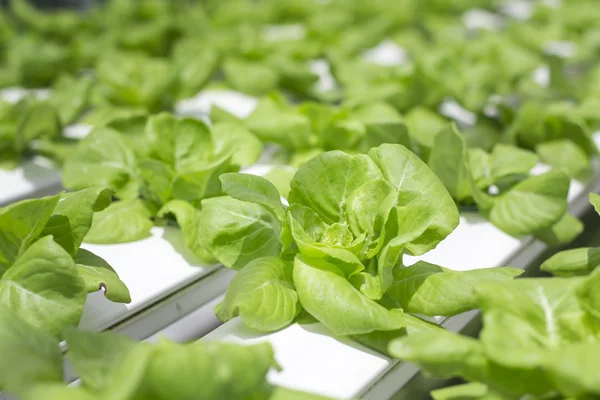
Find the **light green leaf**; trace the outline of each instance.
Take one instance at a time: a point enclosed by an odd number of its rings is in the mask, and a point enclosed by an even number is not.
[[[53,235],[55,241],[63,247],[70,255],[75,255],[89,230],[91,226],[94,213],[99,212],[107,208],[111,203],[113,190],[102,186],[85,189],[80,191],[62,194],[52,216],[41,234],[42,236]]]
[[[151,146],[151,156],[171,166],[177,172],[194,170],[199,166],[212,163],[213,147],[209,129],[202,121],[191,118],[178,118],[168,113],[160,113],[149,118],[146,129],[146,134]]]
[[[176,83],[176,69],[172,68],[170,60],[145,56],[141,53],[126,53],[104,52],[96,65],[95,71],[98,82],[99,93],[112,104],[131,107],[142,107],[148,111],[155,112],[165,109],[171,108],[173,100],[169,95]],[[142,31],[146,38],[147,32]]]
[[[393,357],[388,351],[389,345],[393,340],[409,335],[416,335],[433,330],[442,330],[445,329],[436,324],[419,318],[405,312],[402,316],[405,326],[399,330],[387,331],[376,331],[361,335],[352,335],[351,338],[368,347],[380,352],[381,353]]]
[[[220,191],[219,175],[231,169],[230,162],[235,148],[230,146],[217,151],[208,127],[201,121],[190,118],[179,119],[168,113],[162,113],[149,118],[146,130],[147,137],[151,145],[151,156],[155,159],[152,163],[143,162],[149,183],[148,188],[162,203],[171,196],[177,199],[192,201],[199,200],[203,198],[217,195]],[[156,175],[162,177],[158,182],[151,182]],[[163,163],[158,165],[156,160]]]
[[[384,287],[388,288],[393,279],[392,273],[392,269],[397,266],[401,265],[402,257],[406,250],[408,244],[417,239],[426,232],[430,226],[435,215],[429,204],[424,203],[418,206],[414,205],[409,208],[397,208],[392,211],[388,219],[386,227],[387,235],[392,238],[386,243],[377,257],[378,269]]]
[[[37,241],[18,257],[14,264],[0,279],[0,305],[10,308],[19,314],[23,319],[37,328],[58,335],[65,326],[75,325],[79,322],[86,296],[85,284],[78,274],[76,266],[71,257],[62,247],[52,240],[50,235]]]
[[[442,129],[446,128],[448,124],[448,120],[444,118],[435,112],[423,107],[414,107],[405,115],[405,119],[410,136],[418,143],[426,149],[430,149],[434,146],[434,142],[437,135]]]
[[[111,266],[102,258],[84,249],[79,249],[73,259],[77,266],[78,273],[85,283],[86,291],[89,293],[95,292],[99,290],[103,290],[105,297],[113,302],[130,303],[131,299],[129,291],[126,285],[122,282],[117,274]]]
[[[481,340],[488,356],[497,362],[508,367],[519,368],[532,368],[543,365],[545,351],[567,342],[581,340],[590,335],[590,327],[585,322],[585,314],[580,307],[574,294],[576,289],[581,283],[580,278],[538,278],[499,282],[482,282],[476,288],[477,301],[484,313],[484,328],[481,334]],[[513,305],[519,303],[519,308]]]
[[[375,331],[383,331],[401,329],[404,325],[402,309],[388,310],[365,296],[348,282],[340,269],[324,260],[302,256],[297,256],[294,262],[294,270],[293,277],[295,286],[303,308],[330,329],[337,335],[352,335],[363,334]]]
[[[190,250],[203,262],[207,264],[212,264],[216,261],[209,252],[202,247],[200,240],[200,235],[199,231],[202,226],[200,218],[200,211],[187,202],[179,200],[172,200],[166,204],[158,211],[157,216],[162,219],[170,213],[174,216],[185,237],[186,246]]]
[[[147,375],[147,382],[158,399],[194,399],[199,400],[222,399],[243,400],[263,392],[268,386],[266,375],[270,368],[276,365],[271,344],[265,343],[249,346],[235,344],[204,341],[183,345],[162,341],[156,347],[155,352],[148,366]]]
[[[345,243],[335,243],[336,240],[344,240],[332,231],[341,226],[338,224],[327,226],[314,211],[307,207],[301,206],[293,203],[288,212],[288,225],[300,253],[311,257],[322,258],[336,264],[336,266],[342,270],[345,276],[349,277],[365,268],[356,254],[362,245],[361,237],[356,242],[352,240],[350,232],[345,229],[346,237]]]
[[[600,248],[594,247],[588,247],[584,248],[580,248],[567,250],[557,253],[544,262],[541,266],[541,270],[552,273],[553,275],[560,276],[565,276],[586,275],[595,269],[600,263]]]
[[[445,186],[452,197],[458,202],[468,199],[471,195],[471,190],[469,180],[469,172],[466,161],[467,151],[464,139],[461,134],[457,131],[456,126],[452,124],[438,133],[435,138],[434,144],[429,155],[428,164],[431,169],[439,178]]]
[[[142,108],[134,108],[105,105],[101,105],[91,110],[84,115],[81,120],[81,123],[93,126],[104,126],[115,120],[122,119],[126,119],[140,117],[147,117],[148,112]]]
[[[481,380],[487,370],[488,362],[484,354],[482,346],[474,339],[443,330],[432,330],[412,335],[408,335],[392,341],[389,346],[389,351],[391,355],[402,360],[414,363],[432,374],[446,378],[459,376],[468,380]]]
[[[0,209],[0,277],[9,269],[12,263],[27,250],[27,249],[40,235],[43,231],[53,212],[61,196],[57,195],[50,197],[46,197],[39,199],[26,200],[9,205]]]
[[[235,115],[224,109],[220,107],[216,104],[212,104],[209,114],[209,118],[210,122],[214,125],[224,123],[242,123],[242,121]]]
[[[535,166],[538,161],[537,154],[512,146],[499,143],[494,147],[490,155],[491,176],[496,180],[513,175],[528,174],[531,169]]]
[[[119,201],[112,203],[109,207],[102,211],[94,214],[92,226],[84,240],[86,243],[106,244],[123,243],[136,241],[144,238],[149,237],[153,223],[151,219],[152,214],[141,199],[137,199]]]
[[[600,214],[600,195],[596,193],[590,193],[589,196],[590,203],[591,203],[597,213]]]
[[[379,252],[384,243],[385,237],[385,225],[391,210],[395,206],[398,196],[397,190],[383,179],[372,179],[353,191],[348,198],[345,204],[345,219],[352,234],[356,237],[366,234],[366,249],[364,250],[367,258],[372,258]]]
[[[290,188],[290,184],[297,169],[287,166],[281,166],[279,167],[275,167],[268,171],[263,177],[269,181],[278,189],[279,195],[287,199],[289,196]]]
[[[473,382],[435,390],[431,392],[431,395],[434,400],[491,400],[495,398],[489,396],[489,388],[484,384],[477,382]],[[502,400],[502,397],[497,397],[497,400]]]
[[[70,75],[61,75],[53,85],[50,102],[58,112],[62,124],[68,125],[74,122],[84,110],[87,105],[92,88],[93,82],[92,78],[88,76],[84,76],[78,79]]]
[[[22,152],[27,148],[32,140],[43,138],[52,138],[61,135],[62,127],[59,118],[54,108],[49,104],[45,102],[34,102],[26,105],[16,128],[15,143],[16,150]]]
[[[117,197],[124,200],[138,197],[141,182],[137,168],[137,159],[133,149],[118,132],[107,128],[101,127],[95,129],[85,138],[79,142],[71,158],[67,159],[63,168],[63,184],[67,189],[78,190],[94,186],[108,186],[114,189]]]
[[[428,228],[420,235],[405,246],[414,255],[420,255],[432,249],[451,232],[458,225],[459,215],[455,203],[442,183],[428,167],[416,155],[400,145],[383,145],[369,151],[369,157],[373,159],[382,172],[385,179],[397,189],[399,194],[396,208],[399,216],[418,210],[425,215],[422,221],[428,220]],[[392,239],[395,235],[391,232],[387,239]]]
[[[577,297],[582,308],[600,322],[600,294],[598,290],[600,282],[600,270],[596,270],[589,275],[577,290]]]
[[[460,377],[468,381],[480,382],[497,389],[512,398],[519,397],[524,393],[539,395],[551,393],[554,389],[553,385],[549,382],[543,371],[532,369],[512,369],[503,367],[492,362],[487,358],[483,347],[477,340],[441,329],[421,332],[417,334],[410,334],[392,341],[389,346],[389,351],[393,356],[416,364],[428,373],[445,378]]]
[[[220,154],[231,154],[231,163],[240,167],[250,166],[258,161],[263,150],[263,146],[262,142],[240,123],[219,123],[212,126],[211,131],[212,139],[214,143],[215,153]]]
[[[559,171],[551,171],[538,176],[533,176],[520,182],[508,191],[498,196],[495,200],[488,219],[500,229],[513,236],[521,236],[533,233],[542,229],[550,227],[562,218],[567,208],[567,198],[570,182],[568,175]]]
[[[403,145],[409,148],[413,148],[406,124],[401,116],[393,107],[386,103],[374,103],[360,107],[351,114],[353,118],[365,125],[365,135],[362,141],[361,150],[366,152],[371,148],[376,147],[384,143],[394,143]]]
[[[468,150],[469,167],[471,171],[472,178],[478,187],[487,187],[493,180],[491,174],[490,157],[488,153],[481,149],[477,148],[472,148]]]
[[[51,382],[62,382],[62,356],[57,339],[46,332],[35,328],[21,319],[18,313],[4,306],[0,306],[0,357],[2,361],[0,365],[0,390],[16,393],[35,384]]]
[[[195,169],[184,171],[177,173],[172,187],[173,197],[182,200],[191,201],[197,201],[207,197],[217,196],[220,192],[220,182],[218,178],[221,174],[232,171],[229,155],[224,157],[216,160],[210,164],[198,165]]]
[[[434,316],[451,316],[477,308],[476,298],[474,290],[481,282],[507,280],[511,279],[523,273],[523,270],[514,268],[490,268],[467,271],[454,271],[421,261],[409,267],[399,267],[394,269],[394,280],[387,294],[392,297],[398,302],[398,306],[408,312]]]
[[[271,142],[276,143],[289,150],[295,150],[307,148],[315,144],[316,140],[313,134],[309,118],[306,116],[282,106],[281,100],[271,95],[260,100],[255,109],[246,120],[246,126],[264,142]]]
[[[151,390],[145,379],[146,379],[148,366],[154,353],[154,348],[143,343],[138,343],[127,351],[126,345],[121,348],[117,347],[117,351],[125,349],[120,359],[113,359],[110,364],[106,365],[106,359],[102,358],[99,359],[99,364],[92,364],[90,368],[97,368],[104,372],[104,376],[100,377],[93,372],[90,376],[96,378],[103,379],[108,383],[103,389],[100,395],[102,399],[120,400],[143,399],[151,400],[156,399],[156,395]]]
[[[134,151],[137,156],[142,159],[148,156],[151,150],[151,144],[146,136],[146,128],[148,117],[145,113],[138,113],[130,112],[128,115],[121,111],[121,112],[105,123],[96,125],[103,125],[120,133],[123,140],[125,140]]]
[[[540,239],[550,246],[557,246],[570,243],[584,231],[584,224],[577,218],[566,212],[561,219],[550,227],[541,230],[535,233],[536,238]]]
[[[167,164],[157,160],[147,159],[139,163],[140,175],[144,182],[144,185],[141,189],[141,194],[148,199],[160,206],[168,202],[172,197],[174,178],[175,180],[175,173],[171,167]]]
[[[344,206],[351,193],[369,180],[381,178],[381,173],[373,161],[365,155],[352,156],[340,151],[332,151],[319,155],[308,161],[299,168],[291,182],[289,200],[290,204],[300,204],[310,208],[318,214],[327,224],[344,221]]]
[[[593,393],[595,394],[600,392],[600,369],[597,368],[598,364],[598,354],[600,354],[600,343],[585,341],[579,343],[569,344],[553,351],[547,355],[545,367],[548,371],[550,377],[560,391],[566,395],[575,398],[583,398]]]
[[[112,371],[120,364],[133,352],[136,347],[145,346],[149,346],[146,344],[139,344],[123,335],[118,335],[110,332],[94,333],[86,332],[73,328],[64,330],[63,335],[68,345],[68,351],[67,355],[70,363],[81,380],[84,387],[100,393],[108,388],[112,383],[110,379]]]
[[[293,283],[292,274],[292,264],[277,257],[266,257],[252,260],[235,276],[228,288],[223,301],[215,307],[215,312],[218,318],[225,322],[239,315],[246,325],[257,330],[268,332],[280,329],[290,324],[298,314],[301,308]]]
[[[193,49],[189,45],[186,49],[183,45],[178,48],[177,44],[174,50],[175,60],[179,67],[177,93],[178,98],[183,99],[191,97],[197,94],[210,78],[218,64],[218,53],[209,48]]]
[[[200,216],[199,238],[203,248],[210,252],[214,257],[227,267],[235,269],[240,269],[254,259],[269,256],[278,256],[283,249],[280,240],[281,222],[269,211],[259,204],[240,201],[229,197],[217,197],[202,201]]]
[[[556,140],[542,143],[536,146],[536,151],[540,156],[543,162],[555,168],[564,168],[569,175],[573,177],[580,177],[590,170],[590,166],[587,154],[578,146],[573,141],[566,139]]]
[[[276,89],[280,79],[279,75],[274,68],[270,67],[266,62],[245,60],[237,58],[227,58],[223,64],[223,73],[226,81],[230,84],[232,88],[248,94],[257,96],[262,95],[272,90]]]
[[[220,176],[219,178],[221,182],[223,192],[236,199],[247,202],[255,203],[263,206],[270,210],[282,221],[285,217],[285,209],[281,202],[279,194],[276,188],[267,180],[261,177],[254,175],[238,173],[228,173]]]

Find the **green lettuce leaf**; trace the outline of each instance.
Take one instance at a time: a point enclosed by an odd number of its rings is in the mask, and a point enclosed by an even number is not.
[[[448,190],[451,196],[459,202],[466,200],[471,196],[471,189],[469,179],[469,172],[466,161],[467,153],[466,145],[464,139],[453,124],[438,133],[435,138],[428,160],[428,165],[444,184]]]
[[[223,192],[235,199],[247,202],[255,203],[263,206],[270,210],[280,219],[285,218],[285,209],[281,202],[279,194],[276,188],[269,181],[264,178],[254,175],[238,173],[228,173],[220,176],[219,178],[221,182]]]
[[[27,322],[38,328],[57,335],[61,332],[64,326],[78,324],[83,308],[87,293],[83,279],[79,276],[76,265],[71,257],[62,247],[52,240],[52,236],[46,236],[33,244],[18,257],[13,264],[0,280],[0,305],[10,308],[16,312]]]
[[[64,187],[74,190],[83,189],[92,186],[108,186],[114,189],[117,197],[125,200],[137,197],[141,183],[136,156],[132,146],[116,131],[105,127],[96,128],[85,138],[80,141],[72,156],[67,159],[64,165],[62,178]]]
[[[552,273],[553,275],[560,276],[567,276],[586,275],[595,269],[600,263],[600,248],[592,247],[587,247],[585,248],[580,248],[567,250],[557,253],[542,263],[541,270]]]
[[[3,361],[0,365],[0,390],[16,393],[35,384],[54,382],[62,382],[62,356],[58,341],[55,337],[41,330],[35,329],[21,318],[18,313],[4,306],[0,306],[0,356]]]
[[[78,252],[80,246],[91,227],[94,214],[105,209],[111,204],[112,190],[108,188],[99,186],[86,189],[80,191],[62,194],[60,199],[56,206],[50,219],[47,223],[43,231],[40,235],[53,235],[55,241],[73,256]]]
[[[586,322],[586,316],[573,293],[581,283],[579,278],[540,278],[489,283],[485,282],[480,284],[475,291],[480,305],[484,313],[484,328],[481,334],[481,340],[487,354],[497,362],[508,367],[521,368],[533,368],[543,365],[546,352],[562,344],[582,340],[593,334],[593,327]],[[519,304],[518,308],[513,307],[513,304]]]
[[[421,261],[409,267],[399,267],[394,269],[394,280],[387,294],[398,302],[398,306],[409,312],[432,316],[451,316],[477,308],[477,303],[474,288],[486,281],[492,281],[509,280],[523,273],[521,269],[511,268],[490,268],[467,271],[454,271]]]
[[[83,280],[88,294],[99,290],[103,290],[105,297],[114,302],[127,303],[131,303],[131,297],[128,288],[120,279],[118,275],[110,265],[105,260],[89,251],[84,249],[79,249],[73,259],[77,267],[78,273]]]
[[[570,182],[568,175],[560,171],[551,171],[538,176],[533,176],[520,182],[508,191],[498,196],[494,201],[493,206],[489,214],[489,219],[492,223],[505,232],[514,236],[523,236],[551,226],[560,220],[566,212],[567,206],[567,198]]]
[[[214,264],[216,261],[208,251],[202,247],[200,239],[200,230],[202,226],[200,219],[201,215],[199,210],[193,207],[190,203],[180,200],[171,200],[162,207],[157,213],[157,217],[164,218],[169,215],[173,215],[179,226],[185,238],[186,246],[190,250],[203,262],[207,264]]]
[[[289,325],[299,313],[301,309],[298,297],[293,284],[292,273],[292,264],[280,258],[272,257],[263,257],[255,260],[247,264],[234,278],[229,286],[222,302],[216,306],[215,311],[218,318],[225,322],[239,315],[247,326],[260,331],[274,331]]]
[[[150,230],[154,224],[151,219],[152,213],[143,200],[138,199],[117,201],[102,211],[94,214],[92,225],[84,240],[88,243],[105,244],[123,243],[136,241],[150,236]]]
[[[294,263],[293,279],[302,307],[321,322],[336,335],[355,335],[378,331],[396,330],[406,326],[402,317],[403,313],[401,309],[388,310],[374,301],[365,296],[348,282],[340,269],[324,260],[301,256],[297,256]]]
[[[201,245],[224,265],[229,268],[240,269],[254,259],[270,256],[278,256],[282,250],[282,244],[280,239],[281,221],[274,216],[271,211],[258,204],[245,202],[229,197],[217,197],[202,201],[200,222],[199,237]]]
[[[57,195],[50,197],[46,197],[38,199],[27,200],[15,203],[0,209],[0,276],[4,274],[10,267],[33,243],[42,234],[56,207],[61,196]]]

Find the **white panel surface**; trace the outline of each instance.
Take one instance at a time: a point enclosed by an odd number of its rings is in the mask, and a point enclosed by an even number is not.
[[[50,161],[43,157],[34,157],[24,162],[14,170],[0,169],[0,207],[26,198],[38,197],[55,194],[62,190],[60,172],[58,168]],[[64,128],[64,136],[69,138],[78,139],[85,137],[92,128],[86,125],[77,124]]]
[[[243,325],[240,319],[236,318],[206,336],[203,340],[222,340],[250,345],[269,341],[274,349],[276,360],[284,367],[282,371],[271,370],[268,377],[270,382],[290,388],[340,398],[351,398],[365,389],[371,378],[383,374],[391,365],[390,359],[364,346],[343,338],[334,338],[328,330],[321,324],[300,325],[296,324],[275,333],[265,334],[251,330]]]
[[[104,258],[116,271],[129,288],[132,300],[131,304],[114,303],[106,299],[101,291],[96,292],[89,295],[85,305],[80,327],[87,330],[98,330],[105,329],[160,299],[221,267],[217,265],[207,266],[202,264],[186,247],[182,232],[176,227],[153,227],[149,238],[130,243],[103,245],[83,244],[84,248]]]
[[[46,194],[57,193],[61,187],[61,183],[59,171],[47,160],[40,157],[25,162],[20,166],[13,170],[0,169],[0,207],[4,205],[33,196],[38,192]]]
[[[246,95],[236,91],[223,89],[222,90],[212,89],[210,90],[204,90],[194,97],[180,101],[175,106],[175,113],[181,115],[197,116],[209,114],[213,104],[241,118],[246,118],[255,108],[258,100],[254,97]]]

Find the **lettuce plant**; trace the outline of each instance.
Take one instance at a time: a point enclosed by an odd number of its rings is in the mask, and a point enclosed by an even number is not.
[[[0,209],[0,306],[16,311],[26,322],[57,336],[66,325],[76,325],[79,321],[87,294],[102,289],[109,300],[126,303],[130,301],[128,289],[107,262],[90,252],[80,247],[92,223],[93,214],[106,208],[111,202],[112,190],[105,187],[93,187],[81,191],[61,194],[44,198],[21,201]]]
[[[600,247],[586,247],[582,248],[578,248],[562,251],[552,256],[541,265],[541,270],[548,272],[556,276],[565,277],[578,276],[587,275],[595,270],[600,264]],[[590,201],[594,207],[597,213],[600,213],[600,195],[591,192],[590,197]]]
[[[95,67],[98,84],[95,95],[95,101],[101,105],[105,103],[130,107],[141,107],[153,112],[171,109],[174,101],[173,93],[177,80],[176,71],[166,59],[149,57],[142,54],[133,53],[111,52],[100,58]]]
[[[51,95],[49,101],[54,106],[58,113],[61,121],[64,126],[74,123],[87,107],[93,86],[93,81],[91,77],[87,76],[83,76],[79,78],[69,75],[62,75],[56,81],[53,86]]]
[[[34,35],[19,36],[9,42],[6,52],[6,62],[4,67],[6,76],[3,85],[7,86],[20,85],[29,88],[42,88],[48,86],[58,77],[63,73],[71,71],[71,55],[69,49],[64,45],[50,41],[46,41],[39,37]]]
[[[64,165],[63,180],[65,187],[76,190],[95,185],[108,185],[116,191],[115,196],[120,200],[95,216],[93,226],[85,240],[92,243],[120,243],[138,240],[148,235],[153,223],[152,218],[174,215],[188,238],[188,243],[194,252],[204,254],[193,238],[195,229],[191,229],[195,216],[195,208],[203,198],[220,195],[219,175],[225,172],[237,171],[241,167],[254,164],[262,152],[262,144],[242,126],[230,123],[218,124],[210,128],[201,121],[188,118],[179,119],[167,113],[163,113],[148,118],[142,115],[113,121],[105,126],[96,128],[78,144],[72,155]]]
[[[23,158],[35,154],[40,142],[53,142],[59,139],[61,135],[62,127],[59,117],[54,107],[46,102],[37,101],[31,98],[27,98],[15,104],[0,103],[0,168],[14,169]]]
[[[383,102],[353,107],[341,107],[313,102],[304,102],[298,105],[290,105],[280,93],[272,93],[261,99],[255,110],[242,122],[264,142],[276,144],[292,155],[314,154],[320,151],[336,150],[363,153],[384,143],[394,143],[401,144],[412,149],[417,148],[408,134],[405,120],[393,107]],[[231,121],[237,119],[217,107],[212,108],[211,121]]]
[[[473,399],[496,398],[500,399],[535,398],[592,398],[600,393],[598,369],[594,367],[600,344],[598,332],[600,311],[597,292],[600,276],[596,270],[587,277],[551,278],[526,278],[513,281],[487,281],[473,288],[477,306],[481,308],[484,327],[477,339],[442,330],[423,332],[418,335],[409,335],[390,341],[388,349],[393,356],[415,363],[429,373],[443,377],[459,377],[470,383],[433,392],[434,399],[449,399],[466,398]]]
[[[50,335],[34,328],[12,311],[0,306],[0,355],[4,361],[0,367],[0,388],[19,395],[23,399],[35,399],[41,396],[46,399],[146,399],[151,400],[174,399],[236,399],[283,400],[304,399],[327,400],[327,398],[299,392],[272,385],[265,379],[270,368],[278,368],[271,346],[267,343],[250,346],[207,341],[181,345],[165,340],[155,344],[135,342],[123,336],[108,332],[102,333],[88,333],[72,328],[64,330],[63,334],[68,346],[67,358],[81,384],[76,387],[67,387],[63,382],[63,360],[58,341]]]
[[[568,243],[581,233],[583,226],[576,218],[566,213],[568,204],[567,197],[570,184],[569,176],[561,170],[552,170],[541,175],[531,176],[530,171],[538,161],[536,154],[508,145],[498,144],[488,153],[480,149],[468,149],[462,136],[453,125],[437,134],[429,157],[428,164],[448,189],[455,201],[460,204],[476,204],[480,213],[496,226],[508,234],[516,236],[534,235],[550,244]]]
[[[370,150],[367,155],[351,155],[338,151],[322,153],[302,165],[293,177],[287,205],[282,204],[276,188],[264,178],[243,174],[225,174],[221,176],[222,190],[230,196],[203,199],[199,217],[198,235],[202,246],[224,265],[240,271],[230,285],[223,301],[216,308],[217,317],[225,321],[239,315],[248,326],[264,331],[272,331],[289,325],[303,309],[338,335],[357,335],[377,331],[397,330],[418,319],[402,313],[402,306],[410,306],[402,297],[401,282],[406,280],[402,258],[404,254],[421,255],[432,249],[458,225],[458,211],[452,199],[439,180],[419,158],[403,146],[385,144]],[[515,275],[513,271],[499,270],[473,275],[471,283],[492,278],[508,279]],[[460,310],[472,308],[472,299],[461,296]],[[449,285],[447,290],[458,294],[462,289]],[[452,277],[451,271],[441,275]]]
[[[86,17],[75,11],[69,10],[60,10],[52,12],[46,12],[40,11],[27,0],[16,0],[10,4],[10,9],[18,22],[28,29],[41,35],[45,35],[62,41],[66,40],[85,23]]]

